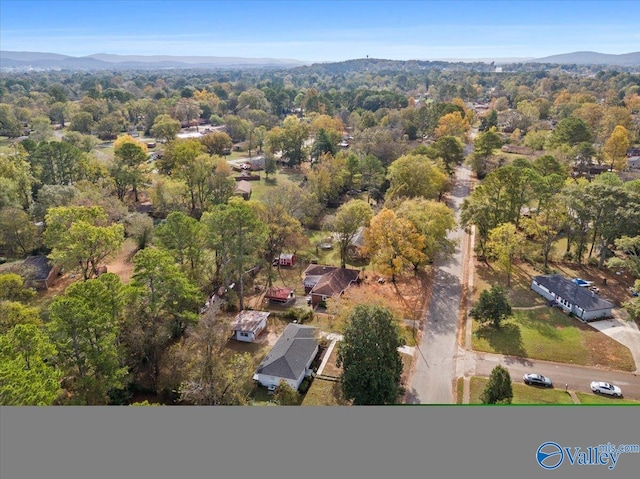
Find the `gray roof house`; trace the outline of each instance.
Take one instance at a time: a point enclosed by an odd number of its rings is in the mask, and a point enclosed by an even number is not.
[[[282,379],[294,389],[297,390],[305,377],[310,374],[309,368],[318,352],[318,342],[315,336],[316,328],[314,327],[290,323],[285,329],[282,335],[259,365],[253,377],[260,384],[267,387],[277,387]]]
[[[532,279],[531,289],[544,297],[552,303],[552,305],[557,306],[567,313],[571,313],[578,318],[585,322],[603,318],[611,317],[614,304],[602,298],[594,292],[569,280],[558,274],[544,275],[534,276]]]
[[[54,266],[48,258],[44,255],[28,256],[23,262],[21,269],[21,274],[25,281],[26,286],[42,290],[43,289],[49,289],[57,277],[60,271],[60,266]]]

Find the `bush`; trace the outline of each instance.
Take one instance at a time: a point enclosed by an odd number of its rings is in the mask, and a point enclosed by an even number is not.
[[[295,320],[301,324],[312,319],[313,317],[313,312],[305,308],[293,308],[284,312],[282,315],[283,318],[291,321]]]
[[[311,381],[309,378],[305,378],[301,384],[298,391],[302,394],[306,394],[311,385]]]

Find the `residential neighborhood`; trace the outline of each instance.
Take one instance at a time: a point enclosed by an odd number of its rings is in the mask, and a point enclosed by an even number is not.
[[[489,401],[493,373],[506,369],[513,393],[500,401],[515,404],[640,404],[640,302],[640,171],[637,166],[640,137],[640,91],[633,70],[599,70],[590,64],[578,67],[516,64],[498,71],[482,63],[461,64],[451,71],[439,64],[368,59],[271,71],[243,71],[241,80],[204,70],[187,79],[180,70],[88,72],[83,81],[72,71],[47,70],[39,81],[29,71],[9,70],[0,82],[0,283],[0,336],[8,345],[27,337],[38,350],[36,358],[2,348],[1,364],[15,373],[15,384],[0,383],[2,404],[325,405],[396,404],[481,404]],[[526,375],[542,375],[554,385],[539,392]],[[620,398],[590,384],[613,383]]]

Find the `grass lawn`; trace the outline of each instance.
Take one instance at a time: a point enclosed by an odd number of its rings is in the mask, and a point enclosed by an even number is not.
[[[463,399],[464,385],[464,378],[460,377],[456,379],[456,404],[462,404]]]
[[[302,174],[285,173],[279,170],[274,174],[270,174],[268,181],[266,179],[264,171],[259,172],[261,179],[258,181],[250,181],[252,191],[251,198],[253,200],[260,201],[268,190],[274,188],[279,185],[294,184],[299,184],[302,179]],[[233,176],[237,175],[235,172]]]
[[[569,394],[562,390],[539,388],[516,383],[512,383],[513,395],[512,404],[518,405],[537,404],[574,404]],[[482,404],[480,396],[488,381],[488,378],[482,377],[471,377],[470,382],[470,404]]]
[[[487,325],[481,326],[474,320],[472,343],[474,349],[480,351],[588,366],[598,365],[613,369],[632,371],[636,368],[632,355],[628,348],[589,326],[561,312],[556,308],[542,308],[542,309],[514,311],[513,317],[503,322],[499,330]]]
[[[302,402],[302,406],[340,406],[350,404],[342,398],[342,394],[339,382],[332,381],[316,378],[313,382],[310,388],[304,397]]]
[[[640,401],[622,398],[616,398],[605,396],[593,394],[577,392],[576,391],[576,395],[580,401],[581,404],[590,405],[636,405],[636,406],[640,405]]]
[[[515,265],[513,269],[511,280],[511,287],[508,291],[509,298],[513,307],[528,307],[546,304],[545,299],[541,296],[531,290],[531,279],[532,271],[527,269],[525,265]],[[506,278],[505,274],[491,265],[483,262],[477,261],[475,267],[476,272],[474,289],[473,302],[477,301],[482,291],[490,289],[494,285],[506,286]],[[533,274],[541,274],[536,272]]]

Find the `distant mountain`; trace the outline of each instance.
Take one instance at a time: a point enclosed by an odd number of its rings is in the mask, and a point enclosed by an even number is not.
[[[0,61],[8,60],[12,60],[30,62],[35,62],[45,60],[60,61],[71,57],[64,55],[52,53],[26,52],[4,51],[0,51]]]
[[[498,65],[499,64],[524,63],[534,60],[534,57],[516,57],[512,58],[506,57],[489,57],[485,58],[447,58],[431,59],[431,61],[440,61],[456,63],[460,62],[467,63],[474,63],[481,62],[490,64],[491,63]]]
[[[256,58],[223,57],[205,56],[171,56],[159,55],[155,56],[133,55],[116,55],[103,53],[81,57],[75,57],[50,53],[0,51],[0,68],[27,69],[95,70],[104,70],[117,68],[126,69],[155,69],[234,68],[291,68],[311,63],[292,59]]]
[[[529,60],[529,62],[536,63],[570,64],[585,65],[608,65],[613,66],[617,65],[624,66],[640,66],[640,52],[636,52],[616,55],[614,54],[605,54],[594,52],[584,51],[586,52],[576,52],[551,56]]]
[[[254,65],[259,64],[294,66],[298,66],[308,64],[308,62],[292,59],[254,58],[228,57],[200,56],[180,56],[158,55],[147,56],[141,55],[123,55],[98,53],[90,56],[87,58],[93,58],[101,61],[113,63],[157,63],[198,65],[205,64],[218,64],[227,65],[231,64],[235,65],[248,64]]]
[[[336,62],[315,63],[292,59],[196,56],[144,55],[121,55],[101,53],[82,57],[76,57],[52,53],[5,51],[0,51],[0,68],[20,70],[79,70],[92,71],[120,69],[125,70],[198,69],[249,69],[272,68],[282,69],[297,68],[309,68],[334,74],[363,69],[371,71],[381,71],[387,69],[415,70],[424,69],[434,69],[493,71],[496,65],[506,64],[517,65],[530,65],[534,63],[576,65],[615,66],[633,68],[640,66],[640,52],[616,55],[593,52],[577,52],[540,58],[500,58],[412,60],[358,59]]]

